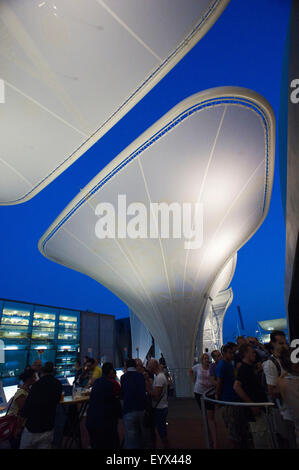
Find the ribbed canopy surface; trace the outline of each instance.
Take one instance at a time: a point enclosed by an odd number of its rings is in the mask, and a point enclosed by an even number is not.
[[[270,106],[260,95],[245,89],[227,87],[208,90],[194,95],[180,103],[137,139],[103,170],[91,182],[68,206],[40,240],[39,249],[49,258],[95,279],[120,297],[147,327],[161,348],[169,367],[176,371],[177,394],[184,396],[189,393],[187,371],[192,363],[195,339],[200,318],[215,281],[228,261],[254,233],[263,221],[268,211],[273,178],[275,139],[275,118]],[[151,203],[201,203],[203,211],[202,227],[203,235],[202,245],[196,249],[186,249],[186,238],[163,238],[159,229],[158,238],[97,238],[95,227],[99,220],[96,210],[99,203],[110,203],[119,214],[119,195],[125,196],[127,205],[138,202],[145,208],[148,218],[153,214]],[[133,214],[127,218],[137,231],[140,226]],[[196,237],[202,229],[197,227]],[[116,216],[116,232],[119,226]]]
[[[223,344],[223,325],[225,314],[233,299],[233,292],[231,287],[229,289],[219,292],[211,304],[209,304],[208,312],[204,324],[202,349],[203,353],[207,347],[210,353],[211,352],[216,349],[219,350]]]
[[[125,114],[187,53],[210,28],[228,4],[228,0],[16,0],[0,0],[0,86],[5,85],[5,103],[0,105],[0,139],[1,143],[0,168],[0,204],[16,204],[31,198],[76,160]]]
[[[206,302],[203,313],[201,316],[196,340],[199,356],[204,352],[205,348],[208,348],[210,352],[214,349],[219,349],[223,342],[223,324],[225,313],[233,299],[233,293],[232,289],[228,289],[235,272],[237,259],[237,252],[226,264],[216,279],[210,291],[209,296],[206,296]]]

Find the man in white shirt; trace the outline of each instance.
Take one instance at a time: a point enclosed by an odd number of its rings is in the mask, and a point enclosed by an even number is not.
[[[277,403],[279,409],[271,409],[272,413],[275,429],[279,437],[280,446],[289,448],[293,448],[295,441],[295,433],[294,426],[290,412],[281,403],[281,398],[277,384],[279,377],[286,372],[281,365],[280,357],[282,350],[288,350],[288,346],[284,332],[276,330],[273,330],[270,336],[270,340],[273,347],[273,352],[269,359],[262,364],[267,386],[268,394],[269,399]]]
[[[167,397],[168,383],[165,374],[161,371],[161,367],[159,363],[156,359],[151,359],[148,364],[148,369],[150,373],[154,374],[154,378],[151,390],[148,390],[148,392],[152,398],[152,405],[154,409],[155,415],[155,425],[162,442],[165,449],[169,448],[169,444],[167,434],[167,427],[166,420],[168,412],[168,401]]]

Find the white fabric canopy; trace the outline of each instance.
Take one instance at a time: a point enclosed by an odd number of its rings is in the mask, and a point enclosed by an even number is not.
[[[136,315],[130,309],[131,341],[132,339],[132,357],[134,358],[139,357],[144,363],[147,354],[152,345],[152,337],[149,331]],[[138,347],[138,352],[137,350]]]
[[[30,199],[68,167],[89,148],[140,100],[206,33],[226,7],[230,0],[58,0],[0,0],[0,80],[5,86],[5,103],[0,105],[0,135],[1,147],[0,170],[0,204],[16,204]]]
[[[138,349],[138,357],[144,362],[146,358],[148,352],[152,345],[152,336],[147,328],[134,313],[131,309],[130,312],[131,337],[132,341],[132,358],[137,357],[137,347]],[[155,344],[155,357],[159,360],[161,355],[161,351],[159,346],[155,340],[154,346]]]
[[[210,294],[206,299],[206,302],[203,314],[200,320],[196,343],[199,357],[207,347],[211,353],[211,349],[217,349],[223,344],[223,323],[225,314],[233,299],[233,294],[232,289],[228,289],[235,272],[237,259],[237,252],[226,264],[225,266],[218,276],[211,289]],[[215,344],[219,345],[216,348]]]
[[[205,351],[207,347],[210,353],[214,350],[219,350],[223,344],[223,326],[224,318],[228,308],[233,300],[233,293],[232,288],[223,291],[218,293],[213,302],[209,303],[208,309],[208,313],[205,320],[203,330],[202,349],[199,349],[200,354]]]
[[[152,126],[118,156],[87,185],[54,222],[39,242],[39,250],[50,259],[88,275],[107,287],[128,305],[151,332],[163,352],[168,366],[174,371],[177,396],[190,395],[190,383],[187,372],[193,361],[196,335],[200,318],[215,281],[228,261],[255,232],[262,223],[268,211],[273,181],[275,140],[275,118],[271,107],[263,97],[249,90],[232,87],[222,87],[201,92],[181,102]],[[99,239],[95,230],[101,219],[96,213],[100,204],[109,202],[120,214],[119,195],[125,195],[127,206],[138,201],[146,210],[146,215],[152,216],[152,202],[177,203],[180,207],[185,203],[203,203],[203,243],[196,249],[191,249],[184,238],[163,238],[161,229],[157,238],[123,238],[122,233],[110,238]],[[128,218],[136,231],[143,223],[131,215]],[[116,231],[123,226],[116,217]],[[200,226],[195,235],[201,231]]]

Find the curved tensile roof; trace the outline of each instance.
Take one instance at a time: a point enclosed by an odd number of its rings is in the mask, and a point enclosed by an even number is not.
[[[139,357],[143,362],[146,358],[146,356],[150,349],[152,345],[152,337],[150,333],[146,327],[134,313],[131,309],[130,312],[130,321],[131,331],[132,353],[133,358]]]
[[[51,2],[35,2],[2,0],[0,6],[0,56],[1,84],[5,83],[5,104],[0,106],[1,127],[0,132],[1,148],[0,171],[0,203],[5,205],[21,203],[33,197],[68,167],[94,144],[150,90],[203,37],[225,9],[230,0],[82,0],[71,2],[61,0],[55,5]]]
[[[268,213],[273,179],[275,143],[275,118],[271,107],[263,97],[250,90],[233,87],[221,87],[198,93],[181,102],[153,125],[120,154],[85,187],[54,222],[39,242],[39,249],[49,259],[88,275],[107,287],[129,306],[151,332],[163,352],[170,368],[176,369],[177,394],[183,396],[188,393],[189,385],[186,381],[185,370],[192,364],[195,338],[200,318],[215,281],[228,261],[258,229]],[[163,238],[160,232],[158,238],[123,238],[123,234],[115,238],[98,239],[94,228],[100,219],[96,214],[100,203],[109,203],[117,209],[120,195],[125,196],[127,206],[134,202],[142,203],[150,217],[152,213],[152,202],[203,204],[203,244],[193,249],[181,238]]]
[[[237,260],[237,253],[235,253],[228,261],[216,279],[209,293],[209,296],[206,296],[206,302],[203,313],[200,318],[196,342],[198,347],[198,350],[200,354],[207,346],[210,351],[210,347],[205,344],[209,341],[214,342],[215,336],[210,326],[214,324],[213,318],[215,313],[215,308],[220,302],[224,311],[223,315],[217,321],[217,342],[222,343],[222,337],[224,316],[233,299],[233,294],[232,289],[228,289],[235,272]],[[226,293],[227,299],[222,297],[224,292]],[[214,345],[213,349],[215,349]]]
[[[233,298],[233,291],[231,287],[218,293],[214,300],[209,304],[208,313],[205,318],[203,329],[202,342],[199,346],[199,351],[204,351],[207,347],[211,353],[215,349],[221,350],[220,349],[223,344],[223,324],[225,315],[228,309],[232,302]]]

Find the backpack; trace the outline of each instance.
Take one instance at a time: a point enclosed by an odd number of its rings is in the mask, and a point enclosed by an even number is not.
[[[278,374],[279,378],[280,377],[282,372],[281,367],[279,363],[276,358],[272,355],[269,357],[269,361],[270,359],[274,364],[276,367]]]
[[[278,376],[279,378],[282,374],[282,370],[280,364],[276,358],[272,355],[267,359],[270,360],[274,364],[277,370]],[[262,377],[262,384],[270,402],[271,400],[268,394],[268,389],[267,385],[264,371],[263,370]],[[278,397],[275,401],[276,406],[281,407],[282,405],[282,401],[281,396],[279,399]]]
[[[6,412],[6,415],[0,418],[0,441],[8,440],[14,436],[18,425],[18,420],[17,416],[12,415],[8,415],[9,410],[14,400],[13,398],[12,398]]]

